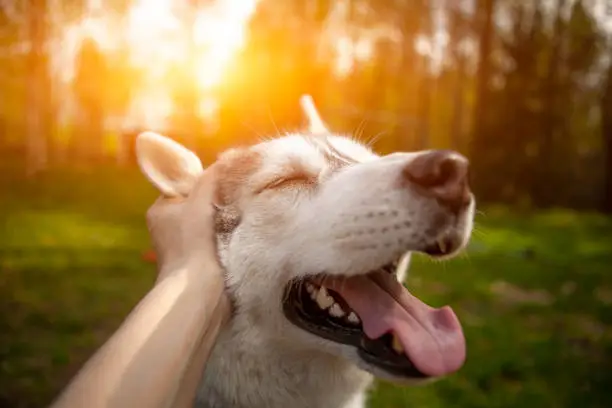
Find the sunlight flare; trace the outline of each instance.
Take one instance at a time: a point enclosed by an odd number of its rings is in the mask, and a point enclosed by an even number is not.
[[[124,18],[92,6],[83,18],[64,29],[56,48],[53,64],[58,78],[66,87],[74,79],[76,72],[74,63],[78,57],[80,43],[87,38],[93,38],[105,53],[127,48],[130,61],[138,70],[138,90],[131,103],[126,122],[158,127],[174,112],[172,95],[176,88],[197,90],[199,99],[207,101],[202,113],[206,116],[213,111],[209,100],[215,90],[229,81],[226,73],[240,49],[245,45],[249,21],[256,9],[258,0],[219,0],[202,4],[194,12],[187,1],[181,2],[170,0],[133,0]]]
[[[257,0],[231,0],[217,1],[208,6],[199,8],[193,19],[191,28],[188,14],[181,20],[180,11],[173,0],[137,0],[130,10],[127,34],[131,49],[135,55],[135,59],[157,69],[168,69],[170,64],[186,59],[193,64],[198,87],[204,91],[219,85],[223,81],[225,71],[238,50],[244,45],[248,21],[255,11]],[[184,13],[190,12],[185,8]]]

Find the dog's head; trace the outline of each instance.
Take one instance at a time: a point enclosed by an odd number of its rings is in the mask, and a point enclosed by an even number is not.
[[[306,134],[294,134],[262,142],[252,147],[227,151],[218,159],[219,172],[216,221],[220,258],[227,272],[227,285],[235,303],[236,319],[259,341],[283,343],[283,350],[314,351],[339,355],[377,376],[397,381],[434,378],[459,370],[465,360],[465,342],[459,321],[449,307],[431,308],[410,294],[401,283],[407,270],[410,252],[423,252],[437,258],[452,257],[465,246],[471,233],[474,205],[467,178],[468,161],[462,156],[452,151],[426,151],[378,156],[358,142],[328,132],[309,98],[305,97],[301,102],[311,125]],[[183,147],[159,135],[145,133],[138,138],[137,153],[141,167],[150,180],[166,195],[187,195],[202,168],[198,158]]]

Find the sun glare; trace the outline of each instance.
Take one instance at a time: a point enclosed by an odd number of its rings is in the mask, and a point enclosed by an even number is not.
[[[256,8],[258,0],[219,0],[202,5],[195,13],[187,7],[187,1],[179,2],[172,0],[133,0],[125,20],[115,20],[99,6],[92,9],[92,13],[74,25],[66,28],[58,46],[60,62],[56,64],[61,80],[68,81],[74,76],[74,62],[80,41],[87,37],[92,37],[107,50],[124,45],[128,46],[131,59],[143,75],[141,87],[131,110],[134,115],[150,124],[150,117],[156,121],[171,114],[172,108],[168,103],[168,98],[160,98],[160,91],[169,95],[171,84],[167,83],[170,71],[181,64],[192,67],[195,84],[203,99],[210,97],[210,92],[227,80],[225,74],[234,57],[245,43],[248,23]],[[208,106],[204,113],[212,109]]]
[[[256,7],[257,0],[230,0],[218,1],[200,8],[193,16],[187,15],[181,20],[177,13],[176,1],[168,0],[137,0],[130,10],[128,28],[128,38],[132,48],[140,61],[161,68],[173,61],[187,59],[195,64],[195,73],[200,90],[205,91],[217,86],[223,79],[223,74],[235,53],[244,45],[247,24]],[[189,32],[190,26],[188,18],[193,18],[193,32]]]
[[[259,0],[226,0],[206,1],[194,11],[189,5],[189,0],[132,0],[125,15],[120,16],[105,9],[102,2],[89,0],[89,11],[83,19],[63,29],[61,34],[53,44],[52,65],[60,86],[69,89],[71,80],[75,77],[75,63],[80,43],[87,37],[93,37],[105,53],[127,47],[131,62],[138,71],[138,88],[132,96],[128,111],[124,116],[111,119],[113,123],[122,123],[126,126],[142,126],[152,128],[162,128],[166,126],[171,115],[176,112],[173,95],[177,85],[181,88],[194,89],[199,92],[200,114],[212,120],[216,109],[216,91],[223,86],[231,86],[233,78],[226,76],[234,59],[246,42],[248,24],[256,10]],[[369,32],[362,33],[357,41],[343,33],[343,16],[339,7],[334,14],[336,18],[335,29],[328,32],[328,39],[335,53],[338,74],[346,73],[356,61],[368,59],[372,52],[372,41],[378,37]],[[77,114],[76,101],[66,98],[59,103],[67,122]],[[232,69],[231,71],[245,76],[248,72]]]
[[[194,36],[196,44],[202,51],[198,58],[196,63],[199,86],[204,89],[210,88],[222,81],[224,72],[236,51],[242,47],[245,41],[247,24],[256,7],[256,0],[227,0],[216,2],[209,8],[199,12],[196,19]]]

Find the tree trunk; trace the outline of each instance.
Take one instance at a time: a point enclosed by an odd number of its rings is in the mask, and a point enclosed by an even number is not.
[[[550,206],[556,198],[555,186],[550,184],[550,180],[557,179],[554,175],[556,159],[558,159],[555,142],[559,132],[563,127],[563,117],[558,116],[560,94],[563,87],[559,80],[559,70],[562,65],[561,60],[561,48],[563,41],[563,29],[562,10],[565,6],[566,0],[558,0],[553,32],[553,38],[547,71],[547,79],[544,85],[546,112],[544,119],[544,131],[541,138],[540,155],[536,168],[537,174],[536,186],[533,190],[537,203],[542,206]]]
[[[464,113],[465,111],[464,86],[466,79],[466,66],[464,59],[462,59],[458,62],[457,73],[453,94],[453,109],[451,123],[451,148],[458,151],[463,151],[465,147],[464,142]]]
[[[612,63],[610,63],[608,70],[601,106],[602,128],[602,135],[604,144],[605,166],[605,182],[603,206],[603,211],[608,214],[612,214]]]
[[[405,121],[397,123],[396,128],[398,145],[404,150],[412,150],[422,148],[422,145],[428,141],[428,123],[424,122],[423,115],[428,115],[429,109],[427,99],[429,98],[426,68],[426,57],[418,54],[415,49],[415,42],[418,34],[429,33],[431,25],[431,9],[428,0],[404,2],[402,8],[396,12],[402,15],[399,26],[402,35],[401,56],[396,75],[400,94],[397,114],[398,118],[414,117],[415,119],[409,130]]]
[[[488,103],[489,89],[488,89],[491,73],[491,66],[490,55],[492,50],[493,36],[493,16],[495,0],[481,0],[482,6],[481,14],[482,23],[480,28],[479,41],[479,58],[477,70],[477,78],[476,101],[474,110],[473,131],[473,137],[470,152],[472,157],[477,157],[477,151],[478,141],[485,137],[486,127],[486,107]]]
[[[419,77],[417,107],[418,105],[418,124],[415,137],[416,149],[421,150],[428,149],[430,146],[430,121],[431,103],[432,95],[434,91],[435,79],[429,71],[428,60],[426,56],[420,56],[421,65],[418,73]]]
[[[464,128],[465,100],[464,96],[467,73],[467,61],[465,56],[460,48],[461,41],[465,38],[467,30],[465,18],[457,5],[451,6],[449,10],[451,17],[449,32],[450,36],[452,57],[456,65],[456,74],[454,83],[452,99],[453,99],[450,126],[450,148],[460,151],[465,150],[464,139]]]
[[[47,18],[47,0],[30,0],[28,5],[27,22],[29,43],[30,47],[27,62],[28,75],[26,121],[27,130],[26,159],[26,175],[32,175],[44,169],[47,165],[48,158],[47,153],[48,136],[50,124],[49,117],[50,83],[46,45],[48,25]]]
[[[405,151],[414,150],[414,134],[416,131],[413,123],[409,127],[405,120],[400,120],[407,117],[416,117],[416,115],[410,107],[410,95],[412,95],[412,79],[413,79],[415,55],[413,38],[408,34],[404,32],[400,50],[401,54],[399,62],[395,69],[393,77],[397,84],[396,88],[400,90],[401,94],[395,114],[400,119],[394,124],[393,135],[395,144],[394,149]]]
[[[493,16],[495,0],[480,0],[476,12],[477,29],[479,41],[478,61],[476,75],[475,105],[473,109],[472,132],[467,153],[470,159],[472,170],[472,180],[473,188],[481,199],[486,201],[496,197],[501,190],[493,185],[493,180],[490,176],[496,166],[491,157],[495,155],[495,147],[491,146],[490,134],[491,126],[491,112],[488,108],[491,103],[490,79],[492,74],[491,54],[493,46],[494,25]]]

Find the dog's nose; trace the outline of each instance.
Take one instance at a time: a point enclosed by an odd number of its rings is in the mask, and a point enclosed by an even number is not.
[[[439,203],[457,211],[470,203],[471,199],[471,192],[469,187],[468,174],[469,163],[467,159],[459,153],[449,150],[432,150],[414,158],[403,168],[403,176],[414,184],[421,187],[425,193],[437,199]]]

